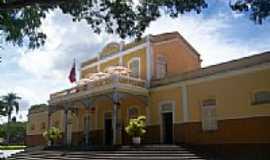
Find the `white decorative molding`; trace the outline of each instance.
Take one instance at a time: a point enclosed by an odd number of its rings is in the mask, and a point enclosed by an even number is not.
[[[85,70],[87,70],[85,69],[91,68],[93,67],[101,64],[114,59],[128,54],[144,48],[147,46],[146,43],[142,43],[144,44],[141,44],[135,47],[128,49],[124,51],[120,51],[119,53],[114,54],[111,56],[109,56],[103,59],[98,60],[98,61],[85,66],[80,69]]]
[[[141,76],[141,58],[139,57],[132,57],[127,63],[128,68],[131,70],[130,65],[133,61],[138,61],[139,62],[139,66],[137,67],[139,67],[138,71],[140,72],[138,73],[139,77],[138,78],[142,77]]]

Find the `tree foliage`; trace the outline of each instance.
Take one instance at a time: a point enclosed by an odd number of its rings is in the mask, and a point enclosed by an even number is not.
[[[140,0],[135,4],[134,0],[52,0],[54,1],[48,0],[0,0],[0,37],[5,41],[19,46],[28,45],[28,47],[33,49],[39,47],[45,43],[46,35],[41,31],[39,29],[43,18],[45,18],[48,11],[58,8],[64,13],[72,16],[75,22],[81,21],[83,20],[87,22],[94,32],[99,33],[101,32],[114,33],[118,34],[121,38],[132,37],[140,37],[151,22],[164,15],[168,15],[172,18],[175,18],[182,14],[193,11],[200,13],[203,9],[207,7],[207,0]],[[248,12],[253,21],[260,23],[270,15],[270,2],[267,0],[232,0],[230,5],[233,10],[240,12]]]
[[[3,96],[1,102],[2,100],[3,110],[3,115],[7,116],[8,117],[7,128],[6,127],[7,133],[7,138],[9,143],[10,141],[10,129],[9,125],[12,119],[11,118],[12,113],[15,111],[17,114],[19,111],[19,104],[18,100],[22,99],[16,95],[18,94],[12,93],[8,93],[7,95]]]
[[[250,13],[250,19],[256,23],[262,24],[264,20],[266,20],[270,15],[270,1],[268,0],[237,0],[233,3],[230,3],[231,8],[236,11],[241,12],[246,12]]]
[[[26,134],[26,122],[12,122],[9,124],[5,123],[1,125],[0,126],[0,137],[3,138],[7,138],[8,134],[10,135],[10,141],[11,143],[22,144],[24,140],[24,138]],[[7,132],[7,127],[9,127],[9,129]]]

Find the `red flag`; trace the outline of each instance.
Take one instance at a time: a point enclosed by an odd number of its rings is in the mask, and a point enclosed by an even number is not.
[[[76,68],[75,59],[69,75],[69,79],[71,83],[77,82],[76,81]]]

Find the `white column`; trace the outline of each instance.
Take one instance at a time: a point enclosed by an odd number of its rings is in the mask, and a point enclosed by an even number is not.
[[[64,144],[67,145],[68,143],[68,136],[67,138],[68,130],[68,110],[66,107],[64,110]]]
[[[153,60],[152,49],[150,39],[151,35],[148,35],[147,38],[147,45],[146,50],[147,54],[146,52],[147,56],[147,84],[148,88],[150,86],[150,82],[152,78],[152,66]]]
[[[89,143],[89,139],[90,135],[89,136],[90,128],[89,130],[90,120],[90,110],[89,112],[90,108],[88,107],[87,106],[87,110],[86,125],[86,132],[85,143],[88,147]]]
[[[188,101],[188,94],[187,87],[188,86],[184,85],[182,86],[181,87],[182,103],[182,108],[183,118],[183,122],[188,122],[189,118],[189,114]]]
[[[117,143],[117,105],[114,101],[112,115],[112,122],[113,124],[112,123],[113,129],[113,144],[116,145]]]

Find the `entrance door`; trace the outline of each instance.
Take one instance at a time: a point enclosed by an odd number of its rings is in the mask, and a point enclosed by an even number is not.
[[[104,130],[105,132],[105,144],[108,145],[112,145],[113,140],[113,136],[112,123],[112,119],[105,119],[105,124],[104,122],[105,126],[104,124],[105,128]]]
[[[173,116],[172,112],[167,112],[169,113],[164,113],[162,114],[163,120],[163,143],[168,144],[172,144],[173,142]]]

